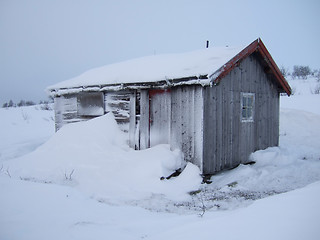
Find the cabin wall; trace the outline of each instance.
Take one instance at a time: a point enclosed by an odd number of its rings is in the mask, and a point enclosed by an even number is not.
[[[201,86],[191,85],[189,86],[182,86],[176,87],[171,89],[171,115],[170,138],[170,143],[171,149],[179,149],[183,152],[185,160],[193,163],[202,169],[202,159],[203,117],[203,89]]]
[[[238,164],[247,162],[250,154],[257,150],[278,145],[279,131],[279,90],[273,80],[264,70],[259,61],[258,57],[251,55],[245,59],[226,76],[217,86],[205,87],[204,92],[204,131],[203,174],[212,174],[219,171],[237,166]],[[255,98],[253,116],[253,121],[241,121],[241,93],[254,93]]]

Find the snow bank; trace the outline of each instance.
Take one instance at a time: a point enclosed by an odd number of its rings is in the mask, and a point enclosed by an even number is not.
[[[317,95],[315,90],[318,89],[320,83],[318,81],[316,77],[313,77],[311,76],[306,79],[302,79],[296,78],[295,79],[288,77],[287,80],[290,85],[292,90],[292,94],[295,96],[304,95],[304,96],[309,95]]]
[[[164,221],[167,215],[162,217],[151,213],[141,208],[125,207],[118,207],[100,203],[93,199],[91,199],[77,190],[68,186],[64,186],[52,184],[45,184],[16,180],[0,174],[0,189],[2,190],[0,201],[0,240],[33,240],[37,239],[56,240],[95,240],[107,238],[108,239],[138,239],[145,235],[146,232],[155,231],[161,232],[156,227],[158,222]],[[152,230],[145,230],[147,224],[152,224]]]
[[[320,181],[301,189],[259,200],[247,207],[229,211],[208,212],[201,218],[196,215],[180,215],[147,211],[141,208],[101,204],[71,187],[52,184],[45,184],[16,180],[0,174],[0,187],[1,191],[0,206],[0,239],[7,240],[32,240],[36,239],[57,240],[84,240],[88,239],[95,240],[106,238],[111,239],[148,239],[152,240],[161,239],[209,239],[213,238],[222,239],[282,239],[299,240],[304,239],[317,240],[320,234],[319,223],[320,211],[318,206],[320,199]]]
[[[197,187],[201,181],[199,169],[188,164],[183,174],[176,179],[168,180],[159,180],[163,176],[167,176],[172,173],[178,168],[183,168],[185,164],[182,160],[181,153],[177,150],[171,152],[168,145],[159,145],[153,148],[142,151],[134,151],[127,146],[125,134],[118,127],[112,114],[107,114],[89,121],[66,125],[44,144],[35,151],[18,159],[12,160],[4,165],[4,169],[9,169],[11,176],[31,181],[72,185],[100,201],[108,202],[116,204],[149,198],[155,194],[163,195],[170,199],[185,199],[189,197],[187,193]]]

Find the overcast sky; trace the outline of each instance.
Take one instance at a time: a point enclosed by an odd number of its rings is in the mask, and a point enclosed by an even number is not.
[[[197,50],[205,47],[206,40],[210,40],[210,46],[245,45],[261,37],[274,59],[279,66],[308,65],[313,69],[320,69],[320,1],[316,0],[289,1],[273,0],[258,1],[224,0],[215,1],[195,0],[188,1],[164,0],[158,1],[154,0],[73,0],[0,0],[0,104],[10,100],[17,102],[22,99],[36,101],[48,99],[44,91],[47,86],[76,76],[89,69],[116,62],[142,56],[165,53],[176,53]]]

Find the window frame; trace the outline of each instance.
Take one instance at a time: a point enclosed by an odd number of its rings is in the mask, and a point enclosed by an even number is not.
[[[254,117],[255,99],[255,94],[253,93],[245,92],[241,92],[241,103],[240,114],[240,118],[241,122],[254,122]],[[251,98],[251,102],[247,101]],[[251,112],[251,114],[250,115],[247,113]],[[244,114],[244,110],[245,112],[245,117]]]

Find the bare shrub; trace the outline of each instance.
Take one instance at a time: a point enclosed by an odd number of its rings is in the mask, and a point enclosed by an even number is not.
[[[292,75],[293,78],[298,78],[307,79],[308,76],[312,74],[310,67],[308,66],[294,65]]]
[[[284,77],[288,77],[286,76],[290,75],[289,69],[283,66],[281,66],[280,69],[281,72]]]

